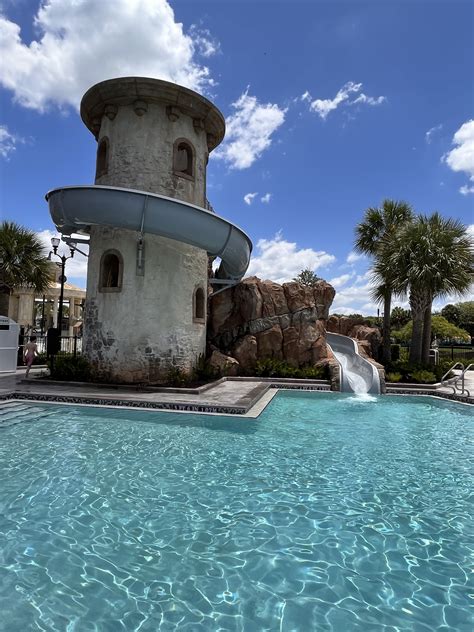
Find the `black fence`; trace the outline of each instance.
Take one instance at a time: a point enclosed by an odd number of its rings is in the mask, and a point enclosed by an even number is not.
[[[474,361],[474,347],[470,345],[440,345],[438,348],[440,360],[451,360],[454,362],[459,361],[470,362]],[[406,350],[408,355],[410,350],[410,345],[400,345],[402,349]]]
[[[78,336],[62,336],[60,339],[60,349],[57,355],[71,355],[75,357],[82,353],[82,337]],[[47,355],[47,336],[36,335],[36,340],[38,356],[35,360],[34,364],[42,364],[46,363]],[[30,341],[30,335],[19,335],[18,352],[18,358],[17,365],[19,366],[23,365],[24,345]]]

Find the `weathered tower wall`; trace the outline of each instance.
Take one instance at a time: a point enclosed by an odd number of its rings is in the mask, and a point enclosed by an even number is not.
[[[189,371],[199,356],[205,352],[207,283],[207,253],[203,250],[163,237],[119,228],[91,226],[83,351],[102,377],[121,382],[145,382],[161,379],[172,366]],[[224,121],[219,111],[200,95],[170,83],[149,79],[126,78],[102,82],[87,92],[81,104],[81,116],[98,141],[96,184],[126,188],[160,194],[200,206],[206,207],[206,167],[209,153],[224,136]]]

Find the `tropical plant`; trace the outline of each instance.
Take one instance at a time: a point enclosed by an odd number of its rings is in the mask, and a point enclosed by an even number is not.
[[[307,268],[301,271],[293,280],[303,285],[312,287],[316,285],[316,283],[323,280],[315,274],[311,269]]]
[[[47,258],[45,249],[34,232],[13,222],[3,220],[0,225],[0,314],[8,315],[9,296],[15,287],[32,287],[37,294],[44,294],[52,281],[52,267]]]
[[[405,225],[389,239],[385,239],[380,258],[374,266],[374,279],[382,283],[388,270],[393,270],[391,281],[392,290],[399,295],[408,295],[413,322],[413,327],[410,350],[410,363],[428,362],[432,328],[432,305],[434,298],[452,294],[462,294],[468,290],[473,280],[474,260],[474,244],[464,225],[456,219],[445,219],[438,212],[430,216],[420,215],[413,221]]]
[[[407,202],[385,199],[380,208],[371,207],[366,210],[362,222],[358,224],[356,230],[355,251],[371,256],[379,266],[379,274],[377,278],[377,285],[373,292],[373,298],[378,302],[383,302],[384,309],[383,318],[383,337],[382,360],[385,365],[390,361],[390,326],[391,302],[393,290],[392,278],[394,270],[389,267],[382,268],[383,256],[383,251],[400,228],[411,221],[413,217],[413,211]]]

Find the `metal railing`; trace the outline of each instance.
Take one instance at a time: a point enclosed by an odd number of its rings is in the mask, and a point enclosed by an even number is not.
[[[474,365],[474,363],[470,363],[465,369],[463,362],[456,362],[444,375],[441,380],[441,385],[448,387],[453,389],[453,394],[459,394],[463,395],[465,394],[470,398],[470,391],[465,388],[465,376],[468,370],[470,370]],[[448,378],[449,375],[458,368],[462,369],[461,370],[461,374]]]
[[[60,349],[59,354],[64,355],[72,355],[75,357],[82,353],[82,336],[60,336]],[[46,356],[47,350],[47,335],[37,335],[36,337],[37,351],[40,356]],[[23,363],[23,350],[26,343],[30,341],[30,335],[20,335],[18,343],[18,364],[20,367]]]

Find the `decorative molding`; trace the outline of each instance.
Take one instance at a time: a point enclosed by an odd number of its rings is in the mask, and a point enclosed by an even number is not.
[[[144,101],[140,100],[136,100],[133,104],[133,108],[136,115],[140,117],[144,115],[148,110],[148,104]]]
[[[174,106],[167,106],[166,108],[166,112],[167,116],[170,121],[175,122],[180,118],[181,113],[178,107]]]
[[[107,104],[105,107],[104,113],[107,117],[111,121],[115,119],[116,115],[117,115],[118,109],[117,105],[113,104]]]

